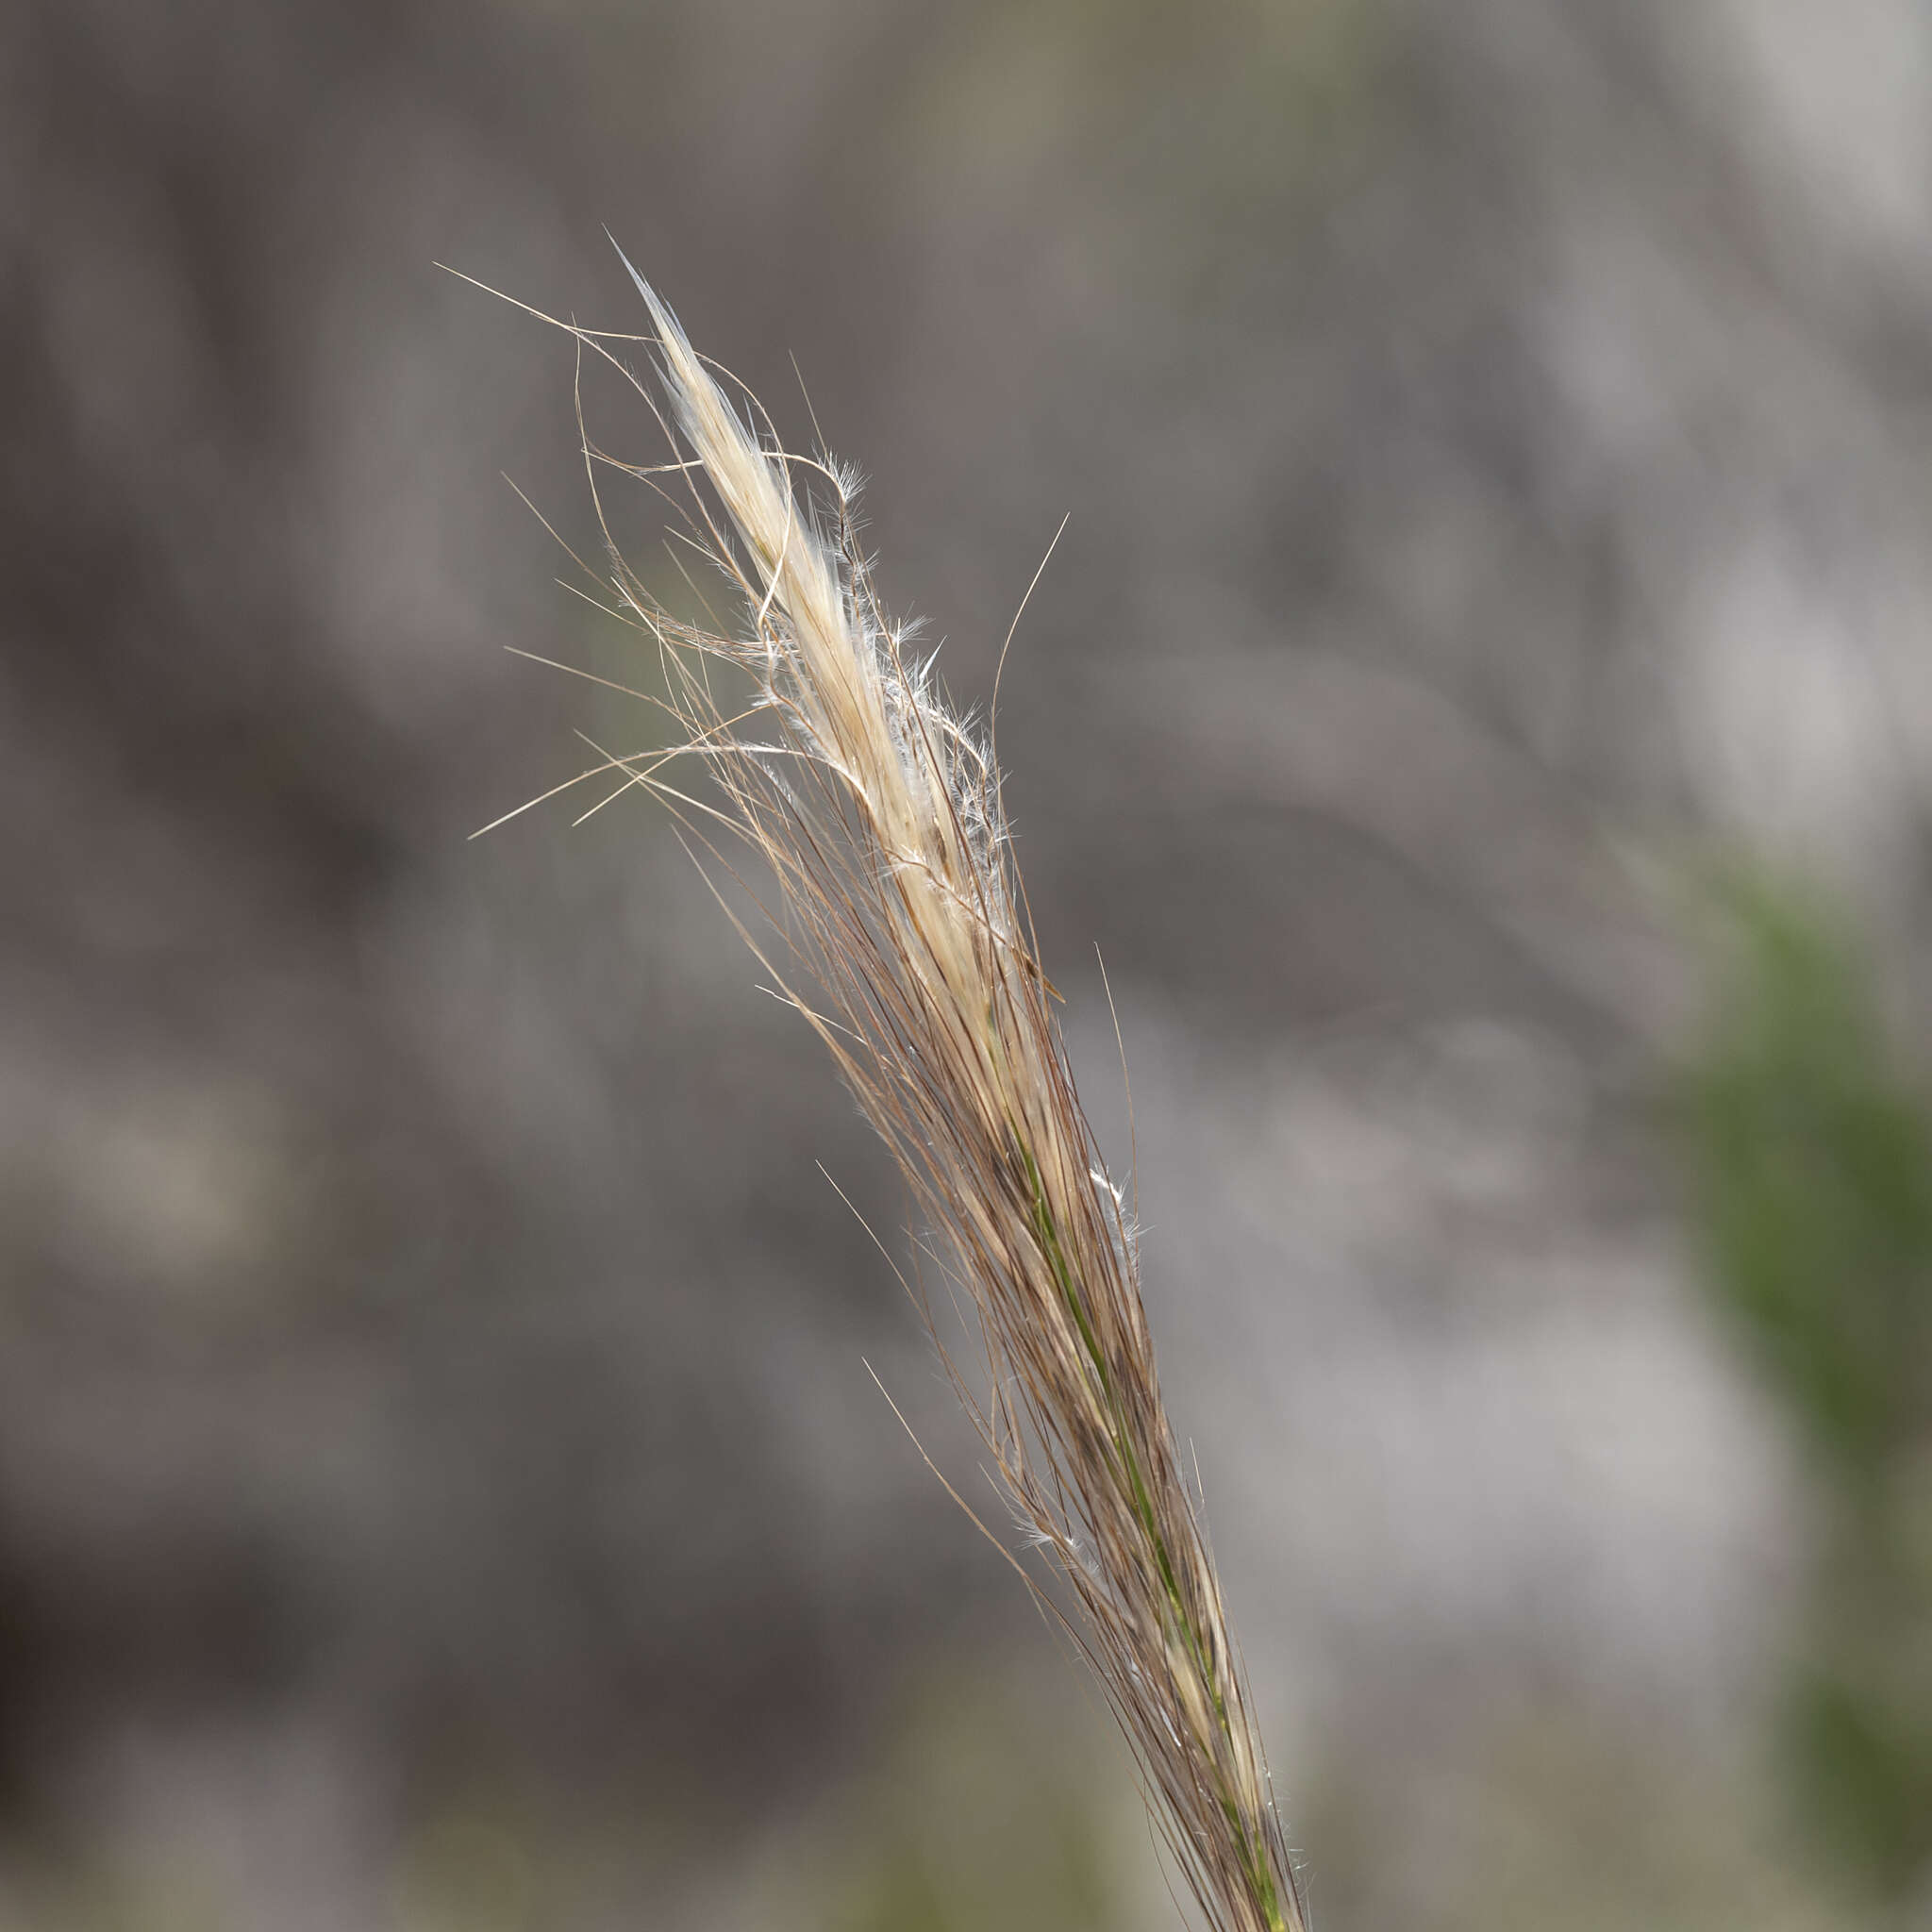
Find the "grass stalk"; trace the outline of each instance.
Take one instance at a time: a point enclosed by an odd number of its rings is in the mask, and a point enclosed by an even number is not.
[[[1108,1175],[1077,1096],[1007,827],[991,737],[949,708],[908,630],[885,616],[858,535],[857,477],[828,457],[788,454],[754,399],[729,391],[634,268],[654,329],[633,337],[559,326],[629,377],[667,440],[662,461],[622,463],[581,438],[607,552],[606,605],[650,638],[659,657],[674,742],[648,754],[610,756],[583,774],[650,791],[674,813],[694,855],[743,882],[770,925],[762,939],[730,916],[778,988],[815,1030],[893,1159],[929,1234],[908,1281],[1026,1541],[1046,1553],[1063,1588],[1054,1592],[1006,1552],[1087,1660],[1130,1747],[1152,1820],[1212,1932],[1305,1932],[1305,1914],[1210,1553],[1159,1391],[1130,1209]],[[610,538],[600,484],[614,469],[656,487],[735,596],[736,621],[695,625],[667,610]],[[983,1352],[970,1373],[939,1338],[930,1292],[935,1277],[966,1313]],[[651,345],[650,377],[627,366],[625,344]]]

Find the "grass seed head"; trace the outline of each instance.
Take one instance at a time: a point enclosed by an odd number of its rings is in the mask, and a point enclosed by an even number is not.
[[[612,757],[592,771],[656,793],[705,856],[744,881],[770,924],[765,935],[739,929],[822,1040],[896,1164],[932,1236],[933,1267],[968,1312],[985,1358],[970,1366],[939,1345],[953,1384],[991,1454],[1024,1542],[1047,1554],[1063,1591],[1041,1594],[1091,1667],[1133,1753],[1152,1818],[1214,1932],[1304,1932],[1305,1916],[1209,1552],[1163,1407],[1140,1287],[1134,1226],[1081,1110],[1012,855],[991,742],[949,708],[908,633],[883,612],[858,533],[856,475],[826,458],[787,454],[757,403],[728,391],[653,290],[631,269],[654,325],[655,382],[632,372],[610,336],[559,325],[629,377],[663,430],[668,454],[651,465],[620,463],[582,438],[608,557],[602,578],[618,612],[652,639],[660,656],[675,741],[651,755]],[[651,482],[735,594],[736,620],[703,627],[671,614],[610,539],[599,486],[613,469]],[[908,1283],[930,1325],[931,1270]],[[679,774],[695,762],[710,784]]]

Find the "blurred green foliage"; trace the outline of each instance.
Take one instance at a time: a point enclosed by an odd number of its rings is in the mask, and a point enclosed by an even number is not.
[[[1790,1737],[1810,1822],[1878,1894],[1904,1904],[1932,1884],[1932,1113],[1889,1044],[1875,991],[1840,921],[1802,894],[1757,879],[1727,887],[1716,1017],[1688,1091],[1694,1159],[1693,1219],[1707,1254],[1706,1278],[1798,1431],[1817,1475],[1822,1518],[1808,1623],[1790,1696]]]
[[[1113,1823],[1137,1809],[1106,1746],[1113,1741],[1102,1731],[1053,1738],[1007,1693],[934,1686],[919,1700],[882,1774],[860,1794],[843,1839],[826,1926],[841,1932],[976,1932],[995,1926],[1009,1932],[1114,1932],[1125,1923],[1124,1898],[1114,1880]],[[1139,1864],[1146,1840],[1128,1834],[1124,1841]]]
[[[1283,226],[1323,215],[1382,132],[1397,85],[1391,14],[1384,0],[1236,0],[1209,9],[1176,7],[1172,0],[1002,0],[961,15],[953,51],[900,106],[909,165],[931,167],[933,157],[985,178],[1050,175],[1062,194],[1091,185],[1099,207],[1131,206],[1131,225],[1106,217],[1085,221],[1070,242],[1130,296],[1215,318],[1221,335],[1236,287],[1280,279]]]

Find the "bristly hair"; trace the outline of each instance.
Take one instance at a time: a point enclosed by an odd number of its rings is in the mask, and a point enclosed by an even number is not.
[[[700,627],[667,611],[605,532],[615,611],[656,640],[677,736],[666,751],[609,757],[588,773],[650,791],[721,863],[720,832],[748,849],[767,885],[774,946],[739,930],[825,1045],[891,1156],[932,1235],[931,1253],[983,1343],[984,1395],[941,1341],[941,1358],[997,1469],[1025,1542],[1048,1552],[1073,1605],[1067,1611],[1009,1555],[1089,1661],[1132,1750],[1151,1815],[1213,1932],[1305,1932],[1306,1917],[1201,1520],[1184,1482],[1140,1292],[1134,1229],[1077,1099],[1009,842],[991,743],[949,708],[908,633],[884,615],[858,534],[855,473],[825,458],[788,455],[755,402],[734,403],[656,292],[630,268],[656,333],[628,339],[559,325],[630,377],[670,441],[666,461],[620,464],[582,438],[593,494],[606,465],[654,483],[742,603],[737,624]],[[655,344],[658,385],[640,379],[608,344],[625,340]],[[675,758],[706,767],[711,785],[673,784],[662,774]],[[916,1270],[908,1288],[932,1326],[927,1282]]]

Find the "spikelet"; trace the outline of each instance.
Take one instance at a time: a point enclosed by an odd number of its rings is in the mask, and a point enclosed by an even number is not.
[[[1304,1932],[1305,1916],[1210,1557],[1159,1396],[1130,1219],[1079,1106],[1012,857],[991,748],[941,701],[928,668],[881,611],[855,521],[856,478],[828,460],[786,455],[754,406],[748,422],[652,289],[630,269],[655,324],[658,389],[637,378],[595,332],[570,331],[630,375],[673,443],[670,461],[618,469],[689,490],[685,524],[741,599],[741,624],[708,630],[670,615],[610,541],[608,583],[622,615],[658,641],[679,741],[668,751],[594,767],[658,794],[716,858],[720,828],[746,845],[776,891],[768,910],[779,944],[746,940],[822,1039],[911,1191],[951,1289],[964,1292],[985,1348],[983,1400],[941,1344],[946,1367],[998,1470],[1025,1541],[1048,1554],[1073,1604],[1043,1594],[1091,1664],[1133,1752],[1151,1816],[1214,1932]],[[674,758],[708,767],[713,786],[674,785],[661,774]],[[584,439],[593,491],[606,457]],[[924,1280],[908,1284],[931,1324]],[[750,691],[743,704],[716,694],[722,686]]]

